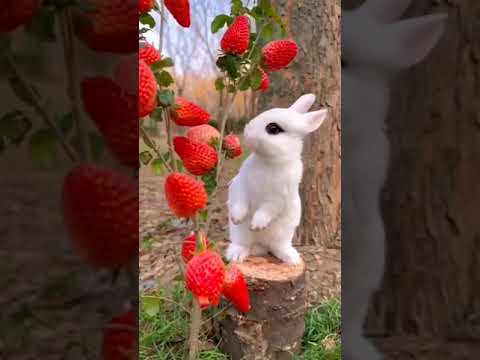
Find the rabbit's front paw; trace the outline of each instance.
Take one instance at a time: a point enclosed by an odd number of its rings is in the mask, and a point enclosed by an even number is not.
[[[301,262],[301,258],[297,250],[291,246],[289,247],[273,249],[272,250],[273,254],[278,258],[283,261],[289,264],[296,265],[300,263]]]
[[[231,209],[231,219],[233,223],[233,224],[238,225],[242,223],[245,219],[248,214],[248,207],[241,205],[233,205]]]
[[[257,211],[254,215],[252,221],[250,225],[250,230],[253,231],[259,231],[263,230],[267,227],[271,220],[271,217],[267,214],[266,213]]]
[[[230,261],[241,262],[247,258],[250,254],[250,250],[248,247],[241,245],[231,243],[227,249],[226,254],[226,258]]]

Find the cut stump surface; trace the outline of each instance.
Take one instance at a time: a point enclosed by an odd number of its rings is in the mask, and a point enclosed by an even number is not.
[[[222,339],[221,344],[222,350],[229,354],[233,360],[277,360],[292,359],[294,354],[300,350],[304,331],[307,300],[305,281],[306,270],[303,261],[298,265],[290,265],[272,257],[252,257],[241,263],[235,263],[245,276],[249,287],[251,310],[248,314],[241,314],[232,307],[229,307],[224,318],[218,321],[217,328]]]

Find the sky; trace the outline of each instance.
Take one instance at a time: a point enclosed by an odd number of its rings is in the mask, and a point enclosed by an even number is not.
[[[179,62],[178,57],[178,52],[184,52],[183,55],[189,59],[188,65],[189,71],[199,74],[214,75],[214,69],[205,45],[201,40],[196,29],[201,29],[202,32],[208,36],[211,51],[215,57],[218,51],[221,37],[226,29],[224,28],[214,35],[209,31],[210,25],[216,15],[223,13],[229,13],[230,7],[230,0],[190,0],[192,26],[189,28],[184,28],[178,25],[175,20],[167,10],[166,14],[164,42],[164,46],[161,50],[162,56],[166,56],[171,57],[175,60],[177,58],[175,70],[177,74],[182,74],[184,69]],[[158,48],[159,46],[160,22],[160,15],[155,12],[150,13],[156,19],[156,27],[145,35],[147,40]]]

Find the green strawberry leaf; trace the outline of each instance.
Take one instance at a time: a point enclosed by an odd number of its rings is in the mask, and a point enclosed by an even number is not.
[[[249,89],[251,84],[249,76],[241,78],[238,84],[239,88],[239,90],[244,91],[248,90]]]
[[[36,37],[39,41],[52,42],[56,40],[55,26],[56,24],[56,9],[47,7],[42,7],[39,11],[33,18],[31,23],[26,28],[27,32]]]
[[[174,65],[174,63],[172,59],[168,57],[166,58],[164,58],[156,62],[151,65],[152,71],[154,71],[155,72],[167,67],[173,67]]]
[[[98,160],[101,159],[105,151],[105,145],[103,137],[98,134],[98,133],[94,131],[90,131],[88,134],[89,138],[90,150],[91,155],[94,160]]]
[[[157,158],[158,159],[153,160],[150,165],[154,175],[157,176],[161,176],[165,174],[166,172],[166,170],[162,160]]]
[[[162,105],[164,107],[168,107],[173,105],[175,102],[174,96],[174,92],[171,90],[166,90],[163,90],[158,93],[158,100],[161,106]]]
[[[217,91],[221,91],[225,88],[224,79],[222,78],[217,78],[215,82],[215,87]]]
[[[159,73],[154,74],[159,85],[165,87],[167,87],[173,83],[174,83],[174,80],[170,73],[166,71],[163,71]]]
[[[221,28],[225,26],[231,18],[230,16],[223,14],[222,14],[215,17],[211,24],[211,32],[214,34],[218,32]]]
[[[146,25],[147,25],[151,28],[154,28],[156,24],[155,19],[150,14],[146,13],[141,15],[140,16],[139,20],[141,24]]]
[[[57,153],[58,140],[57,136],[53,130],[49,128],[45,128],[37,130],[31,137],[29,145],[32,159],[35,165],[42,168],[47,167],[56,159]]]
[[[57,123],[58,127],[64,136],[68,135],[73,128],[74,124],[73,114],[72,112],[68,112],[62,116],[57,119]]]
[[[250,84],[252,89],[254,90],[258,90],[259,89],[262,82],[262,74],[260,70],[257,67],[250,77],[251,84]]]
[[[145,151],[144,151],[139,154],[139,158],[142,164],[147,166],[153,157],[151,153],[147,150]]]
[[[150,118],[154,120],[155,121],[159,122],[163,121],[163,111],[162,107],[158,107],[150,114]]]
[[[0,119],[0,138],[6,137],[12,144],[18,145],[22,142],[26,135],[32,128],[32,122],[20,111],[13,111],[3,115]]]

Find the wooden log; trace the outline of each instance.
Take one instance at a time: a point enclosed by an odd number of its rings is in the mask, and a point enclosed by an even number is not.
[[[251,311],[246,315],[239,313],[232,305],[227,309],[225,316],[218,320],[216,327],[221,340],[220,345],[223,351],[231,356],[232,360],[281,360],[292,359],[294,354],[300,350],[305,326],[305,316],[307,304],[307,296],[305,284],[306,274],[304,262],[295,266],[286,264],[272,257],[250,257],[245,262],[236,264],[245,276],[248,282],[251,305]],[[224,306],[228,306],[225,302]]]

